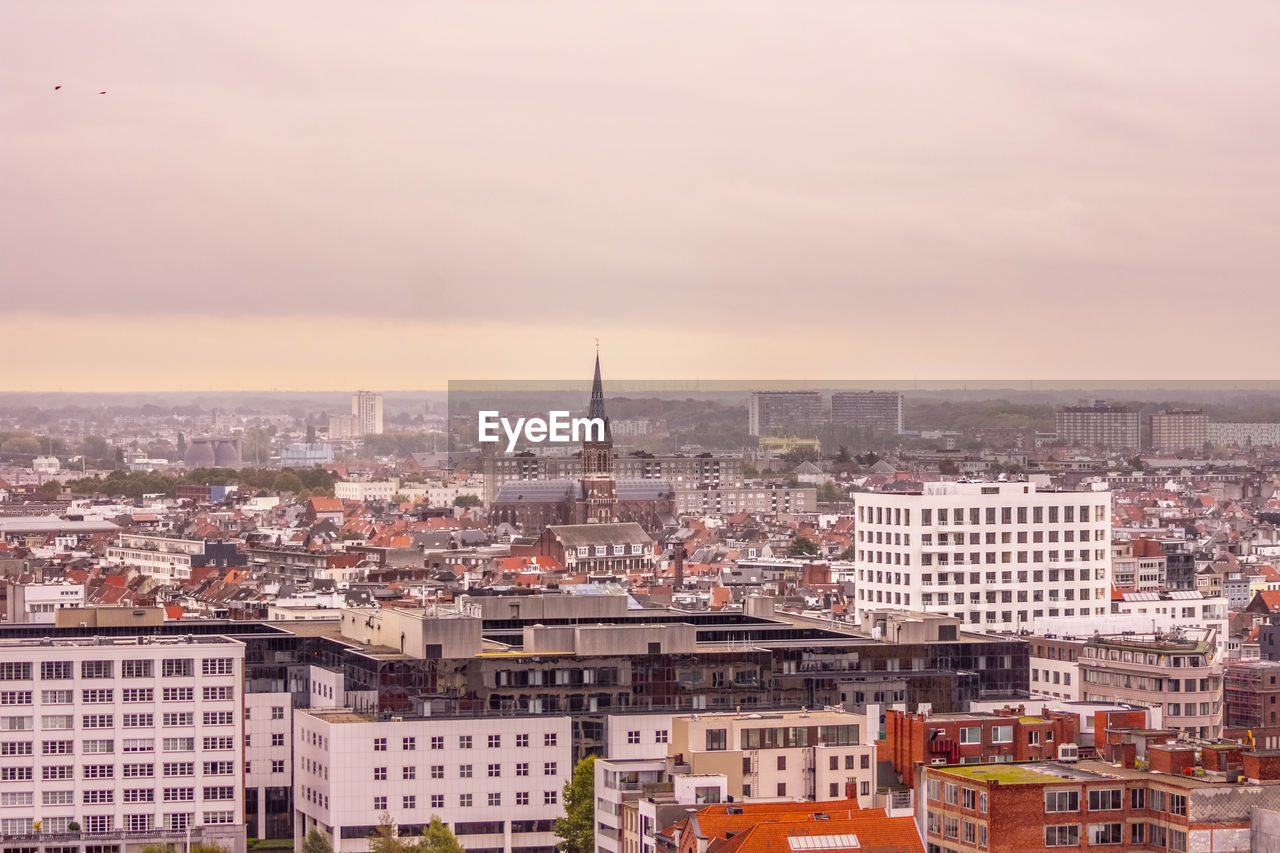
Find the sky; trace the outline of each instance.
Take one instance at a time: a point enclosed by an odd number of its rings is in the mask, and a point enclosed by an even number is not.
[[[597,337],[608,374],[627,378],[1271,378],[1280,261],[1280,4],[1177,2],[692,2],[326,2],[197,3],[68,1],[0,4],[0,303],[5,341],[0,390],[423,389],[464,378],[532,379],[587,374]]]

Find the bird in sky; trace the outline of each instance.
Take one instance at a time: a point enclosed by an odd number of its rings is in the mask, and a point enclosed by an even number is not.
[[[54,90],[56,91],[61,89],[63,87],[60,85],[55,85]]]
[[[105,91],[101,91],[97,93],[101,95],[104,95],[108,92]]]

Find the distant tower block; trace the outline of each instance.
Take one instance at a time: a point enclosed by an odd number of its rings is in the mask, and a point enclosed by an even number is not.
[[[357,435],[364,435],[381,434],[383,430],[383,400],[381,392],[357,391],[352,396],[351,414],[355,417]]]

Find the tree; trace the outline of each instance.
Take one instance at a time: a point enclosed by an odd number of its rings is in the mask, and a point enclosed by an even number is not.
[[[297,493],[302,491],[304,486],[300,478],[292,471],[286,469],[276,476],[272,484],[272,490],[278,493]]]
[[[35,436],[14,436],[3,441],[0,445],[0,451],[9,454],[29,455],[33,456],[38,455],[42,452],[41,442]]]
[[[852,458],[847,446],[841,445],[838,450],[835,460],[836,463],[845,464],[852,462]]]
[[[821,503],[829,503],[841,501],[845,496],[838,487],[829,481],[820,484],[817,489],[817,500]]]
[[[469,508],[481,506],[482,501],[478,496],[470,494],[460,494],[454,498],[453,505],[456,507]]]
[[[856,547],[852,545],[842,551],[837,559],[844,561],[853,561],[856,557]]]
[[[316,827],[312,827],[307,833],[303,840],[301,853],[332,853],[332,847],[327,837]]]
[[[383,812],[379,817],[377,826],[369,838],[369,847],[370,853],[407,853],[409,846],[404,840],[399,837],[398,829],[389,813]]]
[[[794,557],[807,556],[817,556],[819,553],[819,547],[814,541],[803,535],[798,535],[791,541],[789,549],[789,555]]]
[[[305,440],[307,444],[314,444],[316,441],[316,429],[314,424],[309,424],[306,429],[306,436]]]
[[[433,815],[428,825],[424,828],[421,836],[416,846],[418,853],[464,853],[464,850],[451,830],[441,820],[438,816]],[[323,851],[315,851],[315,853],[323,853]],[[309,850],[303,853],[311,853]]]
[[[564,853],[591,853],[594,848],[594,756],[589,756],[577,764],[570,779],[563,786],[563,796],[565,816],[557,819],[554,826],[554,832],[561,840],[556,847]]]

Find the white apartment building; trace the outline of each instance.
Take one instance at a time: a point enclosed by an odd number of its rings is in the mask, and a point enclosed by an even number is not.
[[[647,785],[662,785],[667,779],[666,769],[672,718],[672,714],[611,714],[604,719],[604,755],[595,761],[596,829],[596,853],[637,853],[624,850],[622,839],[624,830],[624,804],[635,801]]]
[[[924,484],[922,493],[867,493],[858,495],[856,552],[858,621],[874,609],[898,608],[950,615],[990,631],[1017,631],[1043,616],[1091,617],[1109,612],[1111,587],[1110,493],[1041,491],[1030,482],[988,483],[939,482]]]
[[[205,554],[205,541],[169,537],[132,534],[121,534],[116,545],[107,547],[106,562],[115,565],[136,565],[143,574],[168,580],[181,580],[191,578],[192,557]]]
[[[383,430],[383,397],[381,393],[368,391],[358,391],[352,394],[351,413],[356,418],[358,435],[382,434]]]
[[[224,637],[0,640],[0,843],[39,853],[135,853],[148,843],[182,844],[187,837],[218,844],[236,853],[245,851],[242,741],[244,644]]]
[[[669,755],[682,758],[676,772],[696,776],[723,775],[727,783],[725,791],[735,799],[758,800],[826,801],[847,799],[851,784],[862,808],[875,807],[876,746],[864,715],[827,710],[751,713],[698,714],[673,717]]]
[[[11,623],[56,624],[58,609],[84,607],[84,585],[70,582],[51,582],[47,583],[14,583],[9,588],[6,603],[6,620]]]
[[[334,484],[334,496],[339,499],[360,501],[377,500],[388,500],[400,491],[400,483],[398,479],[392,478],[385,481],[360,481],[338,482]]]
[[[1207,424],[1208,441],[1217,446],[1271,446],[1280,445],[1280,423],[1231,423],[1221,422]]]
[[[294,762],[295,846],[313,826],[328,837],[335,853],[368,850],[368,839],[383,813],[389,814],[403,835],[417,835],[434,815],[444,821],[469,851],[502,851],[506,853],[555,853],[554,820],[564,814],[561,793],[573,770],[570,718],[566,716],[385,718],[345,709],[315,710],[294,711]]]

